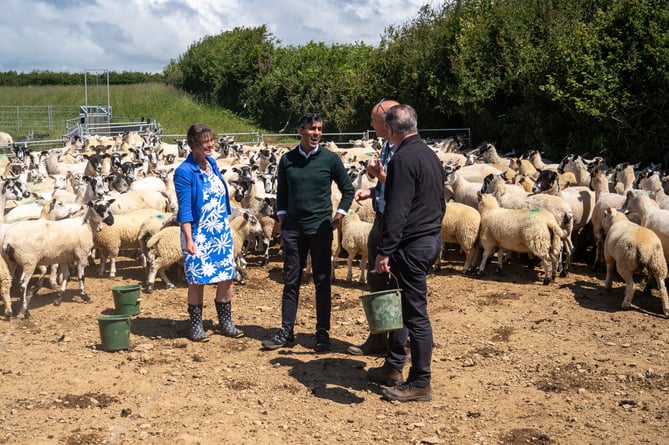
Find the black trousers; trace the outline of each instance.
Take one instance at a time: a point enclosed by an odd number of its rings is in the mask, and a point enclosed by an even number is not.
[[[284,286],[282,296],[282,327],[292,333],[294,328],[299,300],[299,292],[303,270],[306,264],[307,254],[311,254],[312,267],[316,296],[316,330],[320,329],[329,330],[331,314],[331,283],[332,245],[333,233],[331,221],[326,220],[316,228],[307,230],[297,227],[293,227],[289,224],[283,224],[281,236],[284,261],[283,273],[284,277]]]
[[[405,345],[408,337],[410,338],[411,352],[411,366],[407,380],[418,387],[425,387],[431,384],[431,363],[433,344],[433,333],[427,309],[427,272],[437,258],[441,249],[441,237],[438,235],[426,236],[411,241],[404,245],[390,256],[390,266],[392,274],[396,277],[402,290],[402,311],[404,326],[402,330],[391,332],[388,341],[389,351],[386,359],[387,363],[395,369],[401,370],[407,360]]]
[[[368,236],[367,249],[368,247],[367,279],[371,292],[383,291],[389,288],[389,274],[385,273],[378,273],[372,272],[375,268],[375,262],[377,254],[377,249],[381,242],[382,238],[383,213],[377,212],[374,219],[372,227]],[[392,288],[396,288],[398,284],[393,281],[393,285]]]

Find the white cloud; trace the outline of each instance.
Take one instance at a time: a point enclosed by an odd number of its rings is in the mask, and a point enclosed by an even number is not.
[[[345,0],[339,1],[313,0],[306,2],[299,0],[134,0],[119,1],[88,0],[4,0],[0,21],[3,37],[0,41],[0,71],[28,72],[34,70],[64,71],[79,72],[91,68],[119,71],[161,72],[171,59],[177,59],[191,45],[207,35],[214,35],[238,27],[255,27],[265,24],[270,32],[284,45],[302,45],[312,40],[329,44],[361,42],[376,46],[385,28],[390,25],[399,25],[415,17],[422,4],[438,5],[438,1],[404,0]]]

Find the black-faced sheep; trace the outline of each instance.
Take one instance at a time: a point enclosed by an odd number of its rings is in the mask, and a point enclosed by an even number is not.
[[[8,228],[2,244],[2,253],[12,274],[20,266],[23,270],[23,279],[21,283],[22,306],[19,314],[29,318],[28,305],[35,291],[28,291],[28,284],[37,266],[44,265],[59,264],[64,277],[55,304],[59,306],[69,278],[69,264],[76,264],[81,296],[84,301],[90,301],[90,297],[86,294],[84,272],[88,257],[93,247],[93,234],[101,229],[103,223],[111,226],[114,222],[114,217],[109,210],[110,201],[92,201],[87,204],[87,212],[82,216],[58,221],[44,220],[22,221],[15,223]]]

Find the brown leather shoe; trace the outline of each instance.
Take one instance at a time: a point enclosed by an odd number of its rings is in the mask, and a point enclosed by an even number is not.
[[[385,353],[387,352],[387,341],[388,333],[382,333],[380,334],[370,334],[363,344],[358,346],[354,345],[349,346],[347,350],[350,354],[358,356],[367,355],[375,355]]]
[[[387,386],[393,386],[398,385],[404,381],[403,379],[402,372],[394,369],[391,366],[384,362],[383,366],[375,368],[370,368],[367,374],[368,378],[374,382]]]
[[[432,395],[431,386],[423,387],[415,387],[412,383],[408,382],[399,384],[393,387],[383,389],[382,394],[387,400],[403,402],[414,401],[432,401]]]

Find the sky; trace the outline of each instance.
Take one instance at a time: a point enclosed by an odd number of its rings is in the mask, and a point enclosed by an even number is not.
[[[265,25],[282,46],[306,44],[310,41],[338,44],[362,42],[376,47],[386,27],[405,24],[415,18],[424,3],[434,8],[443,2],[434,0],[142,0],[3,0],[0,15],[0,71],[30,72],[34,70],[60,72],[83,72],[87,70],[99,70],[159,73],[173,60],[177,60],[191,45],[207,35],[215,35],[239,27],[250,28]]]

